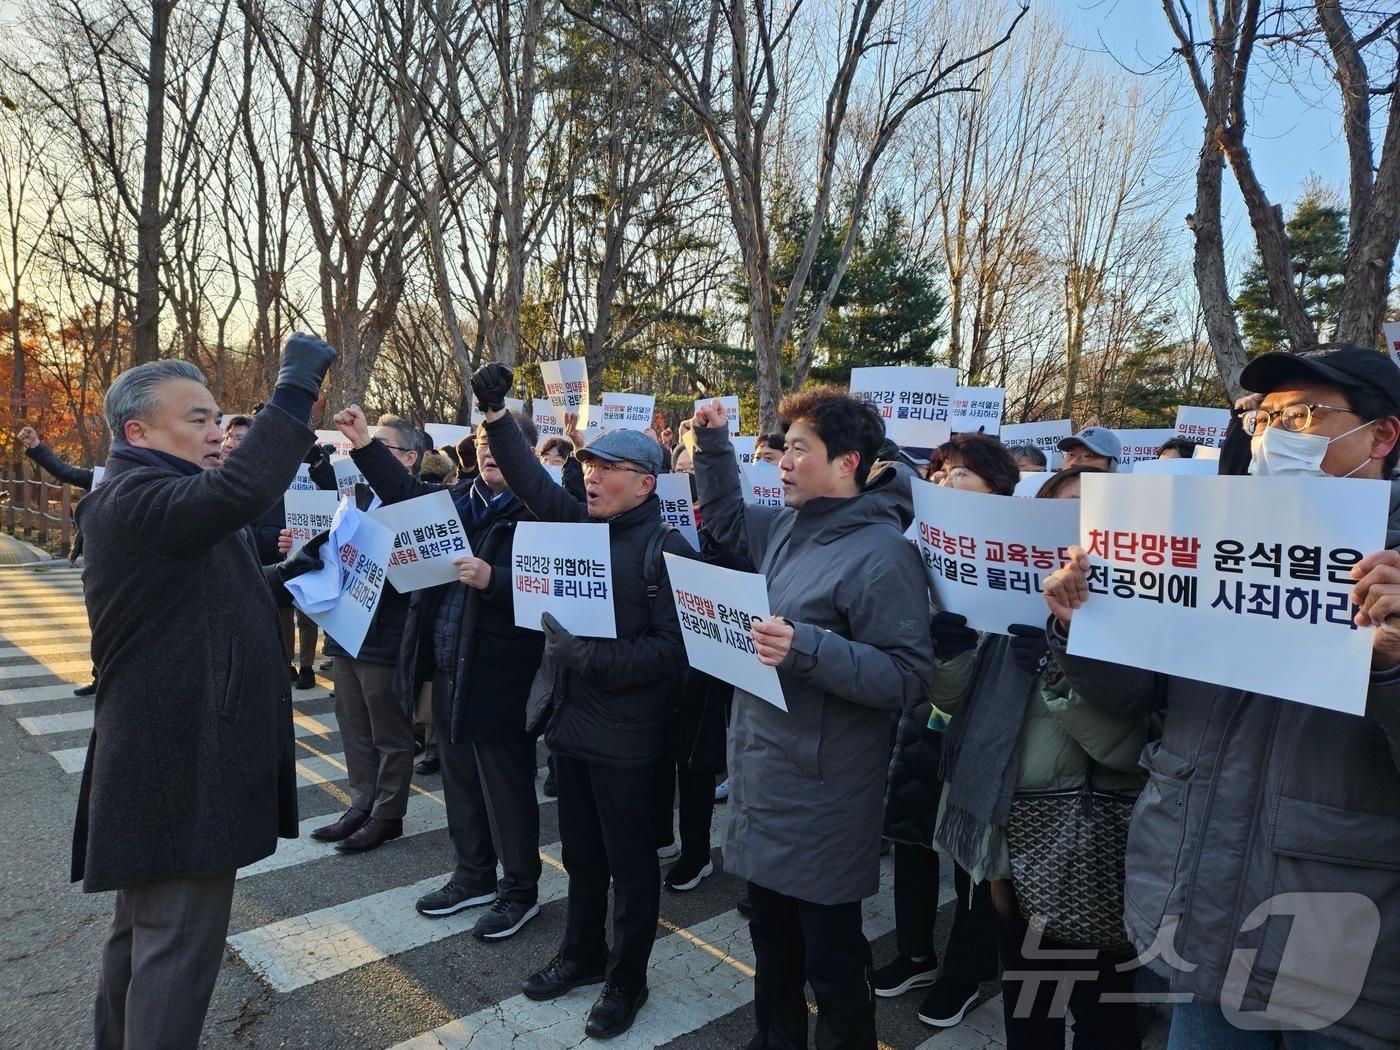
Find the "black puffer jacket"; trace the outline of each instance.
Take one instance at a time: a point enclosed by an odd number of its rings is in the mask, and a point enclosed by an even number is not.
[[[939,774],[943,734],[927,728],[932,705],[924,699],[901,712],[887,778],[884,820],[884,837],[893,840],[932,848],[942,783]]]
[[[589,652],[583,672],[557,667],[547,658],[540,668],[541,686],[553,688],[554,710],[545,731],[545,739],[553,753],[622,769],[650,765],[660,757],[663,720],[673,680],[685,671],[686,661],[683,639],[663,566],[655,595],[648,598],[644,557],[648,542],[661,525],[659,503],[653,494],[642,504],[609,520],[617,639],[580,639]],[[485,424],[492,455],[510,487],[540,521],[589,522],[585,507],[549,477],[509,414]],[[663,548],[668,552],[693,558],[694,552],[679,533],[671,532]]]
[[[61,458],[45,443],[41,442],[32,448],[26,449],[25,455],[40,467],[61,482],[89,490],[93,489],[93,473],[91,469],[79,467],[68,463]]]

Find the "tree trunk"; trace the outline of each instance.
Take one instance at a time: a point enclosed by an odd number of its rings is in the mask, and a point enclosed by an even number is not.
[[[1223,169],[1223,157],[1216,145],[1213,122],[1207,119],[1204,142],[1197,167],[1195,212],[1187,221],[1195,239],[1193,269],[1208,338],[1221,376],[1232,400],[1244,394],[1239,381],[1240,374],[1247,361],[1229,291],[1224,255],[1221,200]]]
[[[167,45],[171,4],[168,0],[153,0],[151,34],[147,78],[146,128],[143,149],[142,189],[137,228],[137,281],[136,314],[132,332],[133,354],[135,363],[156,360],[160,355],[159,332],[160,295],[159,270],[161,251],[161,194]]]

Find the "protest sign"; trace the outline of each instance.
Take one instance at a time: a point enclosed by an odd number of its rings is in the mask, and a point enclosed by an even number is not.
[[[1219,466],[1218,460],[1192,457],[1188,459],[1178,458],[1143,460],[1134,465],[1133,475],[1205,476],[1217,475]]]
[[[292,545],[289,554],[296,554],[313,536],[330,529],[341,497],[337,492],[312,488],[311,491],[292,489],[284,494],[285,527],[292,531]]]
[[[919,551],[929,574],[938,607],[967,617],[970,628],[1005,634],[1010,623],[1043,624],[1047,610],[1041,590],[1043,579],[1062,565],[1078,535],[1078,504],[1073,500],[1021,499],[964,491],[918,481],[912,483]]]
[[[532,400],[532,415],[537,433],[538,442],[542,443],[550,437],[563,437],[562,416],[558,414],[552,402],[547,399],[537,397]]]
[[[945,443],[950,436],[957,371],[950,368],[889,366],[851,369],[850,396],[871,402],[883,418],[887,436],[901,446],[931,448]]]
[[[423,426],[434,448],[455,447],[463,440],[473,437],[473,427],[446,423],[429,423]]]
[[[740,433],[740,405],[738,397],[733,395],[711,398],[696,399],[693,406],[698,410],[701,406],[708,405],[717,400],[725,409],[729,432],[732,437]]]
[[[513,413],[518,412],[523,414],[525,406],[523,399],[504,397],[503,402],[505,410]],[[471,407],[471,422],[474,427],[485,421],[485,413],[481,411],[474,398]]]
[[[1384,482],[1326,477],[1115,477],[1089,474],[1083,477],[1079,542],[1091,557],[1088,600],[1074,612],[1069,652],[1357,714],[1364,712],[1371,664],[1372,628],[1355,628],[1350,569],[1365,555],[1384,548],[1390,485]]]
[[[318,487],[311,477],[309,465],[304,463],[299,466],[289,487],[291,491],[305,492],[318,491]]]
[[[689,665],[787,711],[777,669],[759,662],[749,630],[753,620],[769,618],[767,584],[763,575],[732,570],[667,553],[664,557],[685,644]]]
[[[94,466],[92,469],[92,486],[94,489],[101,484],[105,475],[105,466]]]
[[[741,492],[744,502],[754,506],[784,507],[784,487],[782,483],[780,469],[777,465],[760,461],[740,465],[741,483]]]
[[[1000,440],[1008,448],[1024,445],[1029,445],[1038,449],[1046,455],[1048,467],[1052,470],[1058,466],[1062,454],[1058,449],[1059,442],[1071,436],[1073,426],[1068,418],[1034,423],[1006,424],[1000,428]]]
[[[343,499],[335,512],[328,540],[321,550],[322,569],[295,578],[286,585],[298,607],[315,621],[353,658],[357,657],[381,596],[393,539],[390,531],[353,507],[348,499]]]
[[[627,429],[641,431],[651,428],[655,402],[654,395],[611,392],[604,392],[601,401],[601,426],[607,431]]]
[[[661,519],[675,526],[696,551],[700,549],[691,491],[691,475],[680,473],[664,473],[656,478],[656,491],[661,507],[660,511]]]
[[[1388,353],[1393,361],[1400,367],[1400,321],[1383,324],[1383,336]]]
[[[1161,445],[1176,435],[1175,430],[1162,428],[1128,429],[1115,431],[1122,442],[1123,452],[1119,465],[1119,472],[1130,473],[1135,463],[1145,460],[1155,460]]]
[[[1032,498],[1036,496],[1043,485],[1054,475],[1049,471],[1022,471],[1018,482],[1013,492],[1014,496],[1024,498]]]
[[[457,581],[458,575],[453,562],[456,558],[473,555],[461,520],[449,493],[445,489],[375,509],[368,515],[393,533],[393,546],[387,568],[389,581],[400,594]]]
[[[1193,459],[1213,461],[1218,463],[1221,457],[1221,450],[1218,448],[1213,448],[1205,446],[1197,446],[1193,454]]]
[[[729,438],[734,449],[737,463],[741,466],[755,462],[757,437],[737,435]]]
[[[1175,424],[1175,434],[1201,445],[1219,448],[1223,443],[1230,419],[1230,410],[1226,408],[1187,406],[1183,405],[1178,407]]]
[[[333,445],[335,455],[348,455],[353,447],[349,438],[344,435],[338,429],[324,430],[319,429],[315,431],[317,445]]]
[[[341,496],[348,496],[353,500],[355,486],[368,483],[350,456],[337,454],[330,457],[330,461],[334,470],[338,491]]]
[[[975,387],[955,387],[954,408],[951,426],[952,432],[981,432],[991,436],[998,436],[1004,407],[1005,388]]]
[[[564,415],[571,412],[578,414],[581,429],[587,421],[589,412],[589,387],[586,361],[582,358],[573,358],[550,362],[541,362],[540,367],[546,395],[555,408],[558,420],[562,423]]]
[[[602,524],[520,522],[515,529],[512,552],[512,581],[516,625],[540,631],[542,613],[551,613],[568,631],[584,637],[616,638],[609,526]]]

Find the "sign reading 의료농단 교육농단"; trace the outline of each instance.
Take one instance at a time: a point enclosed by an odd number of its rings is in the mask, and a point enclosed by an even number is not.
[[[590,523],[520,522],[515,529],[512,550],[512,582],[516,625],[541,631],[541,614],[549,612],[565,629],[576,635],[600,638],[616,638],[616,629],[609,525]]]
[[[1390,488],[1388,482],[1327,477],[1125,476],[1087,474],[1083,476],[1079,541],[1091,559],[1088,600],[1073,613],[1069,652],[1356,714],[1364,713],[1371,668],[1372,629],[1355,627],[1351,570],[1363,557],[1385,547]]]

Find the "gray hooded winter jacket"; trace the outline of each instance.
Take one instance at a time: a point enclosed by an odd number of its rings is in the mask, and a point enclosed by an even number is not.
[[[1140,763],[1150,776],[1132,817],[1126,861],[1126,928],[1131,939],[1176,993],[1189,993],[1224,1007],[1316,1030],[1368,1049],[1400,1046],[1400,671],[1373,673],[1365,718],[1206,683],[1066,654],[1067,635],[1052,617],[1049,630],[1052,648],[1076,694],[1105,711],[1134,715],[1165,709],[1164,735],[1145,747]],[[1400,549],[1400,490],[1392,488],[1387,546]]]
[[[927,576],[915,550],[901,535],[913,515],[906,475],[887,469],[854,498],[811,500],[800,509],[747,507],[741,499],[737,466],[726,428],[696,428],[695,470],[705,529],[723,548],[748,557],[767,578],[771,612],[795,623],[792,650],[778,670],[789,712],[736,689],[728,745],[731,791],[724,854],[726,870],[777,892],[822,905],[849,902],[877,893],[885,781],[890,745],[890,712],[920,701],[932,675]]]

